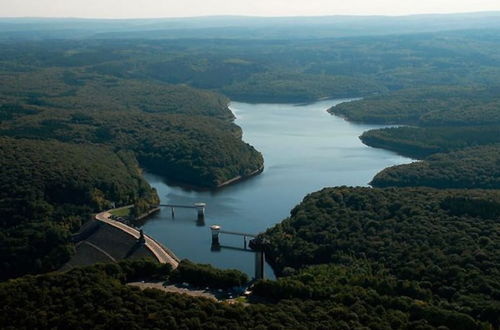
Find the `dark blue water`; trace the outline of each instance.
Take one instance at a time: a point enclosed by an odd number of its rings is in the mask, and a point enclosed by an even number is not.
[[[197,202],[207,202],[205,224],[197,223],[195,210],[177,210],[173,220],[170,211],[166,209],[150,219],[144,226],[145,231],[174,251],[179,257],[202,263],[209,263],[221,268],[237,268],[252,275],[254,271],[253,253],[230,248],[243,248],[243,238],[221,235],[221,244],[229,247],[217,252],[211,251],[210,225],[217,224],[226,230],[256,233],[264,231],[288,216],[291,209],[301,201],[307,194],[329,186],[366,186],[377,172],[388,166],[410,162],[411,160],[384,150],[371,148],[362,144],[358,137],[365,131],[379,126],[354,124],[329,114],[325,110],[343,100],[329,100],[306,105],[274,104],[250,104],[233,102],[230,107],[236,116],[236,122],[244,131],[243,139],[263,153],[265,161],[265,170],[261,175],[214,192],[201,192],[168,185],[161,179],[152,175],[146,175],[146,179],[156,188],[163,203],[190,204]],[[267,266],[266,275],[272,277],[272,270]]]

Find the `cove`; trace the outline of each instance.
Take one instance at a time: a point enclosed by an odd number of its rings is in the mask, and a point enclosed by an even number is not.
[[[148,219],[143,227],[144,231],[169,248],[180,258],[186,258],[199,263],[208,263],[221,268],[235,268],[254,275],[253,253],[240,251],[243,246],[243,238],[221,234],[221,245],[226,246],[219,251],[211,251],[210,225],[217,224],[224,230],[252,233],[262,232],[287,217],[292,209],[308,194],[326,187],[337,186],[367,186],[375,174],[386,167],[413,161],[386,150],[371,148],[362,144],[358,137],[366,130],[383,127],[373,125],[355,124],[330,114],[326,110],[332,106],[350,100],[325,100],[316,103],[303,105],[283,104],[254,104],[231,102],[230,107],[236,117],[235,123],[243,129],[243,140],[252,145],[264,155],[265,168],[262,174],[215,191],[198,191],[169,184],[159,177],[146,173],[145,178],[158,192],[162,203],[180,204],[207,203],[205,223],[196,222],[196,213],[192,210],[176,209],[174,219],[169,209],[165,209]],[[266,277],[273,277],[271,268],[266,265]]]

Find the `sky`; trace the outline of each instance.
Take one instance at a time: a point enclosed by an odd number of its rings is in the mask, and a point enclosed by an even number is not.
[[[448,13],[490,11],[500,11],[500,0],[0,0],[0,17],[71,17],[94,18],[148,18],[223,15],[270,16],[308,16],[331,15],[400,15],[430,13]]]

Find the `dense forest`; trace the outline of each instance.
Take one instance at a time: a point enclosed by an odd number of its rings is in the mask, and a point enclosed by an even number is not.
[[[340,104],[330,109],[330,112],[344,117],[351,121],[381,124],[400,124],[426,126],[459,126],[500,125],[500,113],[498,109],[500,105],[500,87],[485,87],[481,88],[465,87],[442,87],[407,89],[370,97],[354,102],[348,102]]]
[[[227,107],[228,99],[212,92],[197,90],[189,87],[110,77],[86,71],[82,68],[35,67],[25,70],[13,58],[10,62],[16,69],[3,69],[0,79],[0,126],[2,161],[0,209],[1,217],[0,249],[1,279],[8,278],[28,273],[38,273],[56,269],[66,262],[73,251],[70,236],[95,212],[117,205],[135,204],[135,213],[140,214],[158,203],[157,195],[144,180],[139,170],[140,166],[172,180],[189,183],[201,187],[215,187],[235,177],[251,174],[263,166],[262,156],[252,147],[241,141],[241,129],[232,123],[233,116]]]
[[[271,242],[267,250],[269,259],[279,274],[293,274],[303,266],[330,263],[349,267],[361,262],[375,281],[366,280],[364,285],[376,291],[387,292],[404,296],[422,300],[423,304],[466,314],[475,319],[489,322],[498,327],[500,311],[500,276],[499,269],[500,227],[498,221],[500,214],[500,195],[498,191],[433,190],[428,188],[388,188],[384,189],[339,187],[325,189],[307,196],[302,203],[291,212],[291,217],[267,231],[264,236]],[[285,279],[284,286],[290,284],[292,297],[294,289],[300,291],[300,285]],[[309,280],[321,292],[313,276],[308,276]],[[267,290],[282,290],[278,280],[278,287]],[[318,295],[328,294],[328,289]],[[329,273],[323,269],[320,273]],[[354,276],[361,276],[359,271]],[[382,277],[378,278],[379,271]]]
[[[331,113],[354,121],[379,124],[413,125],[402,127],[392,127],[367,131],[359,138],[369,146],[391,150],[403,155],[425,161],[405,166],[400,166],[384,170],[376,176],[372,182],[373,186],[428,186],[440,188],[498,188],[498,177],[499,163],[497,157],[500,138],[500,103],[498,87],[442,87],[406,89],[341,104],[330,109]]]
[[[499,114],[500,40],[497,19],[485,18],[475,22],[481,29],[440,32],[414,23],[401,35],[394,35],[398,22],[348,30],[321,27],[294,28],[298,35],[286,37],[293,28],[287,26],[273,31],[260,28],[219,28],[163,31],[141,29],[131,34],[115,28],[73,30],[67,21],[52,23],[60,28],[38,31],[27,21],[18,32],[7,22],[0,20],[0,216],[0,329],[34,328],[109,329],[135,328],[208,329],[498,329],[500,325],[500,216],[499,169],[500,119]],[[263,168],[263,155],[241,140],[242,130],[233,123],[227,99],[258,102],[307,102],[329,97],[362,99],[334,107],[331,112],[353,121],[407,126],[368,131],[360,137],[367,145],[388,149],[423,161],[384,170],[371,183],[382,186],[427,186],[439,188],[482,188],[486,190],[460,190],[421,188],[328,188],[307,196],[288,218],[262,235],[270,240],[265,252],[280,278],[255,283],[253,296],[244,304],[231,304],[126,286],[127,282],[148,279],[224,288],[242,285],[249,279],[241,272],[183,261],[177,270],[148,261],[129,261],[32,276],[59,268],[74,253],[70,237],[94,212],[116,205],[136,204],[136,213],[158,203],[156,192],[143,180],[139,166],[172,180],[212,189],[235,177],[250,175]],[[226,38],[214,38],[222,30]]]
[[[410,281],[400,282],[384,273],[383,269],[375,270],[362,263],[355,267],[327,266],[307,269],[294,276],[273,282],[267,281],[256,284],[255,291],[274,300],[267,303],[233,304],[163,292],[152,289],[141,290],[124,284],[145,278],[169,278],[170,270],[147,261],[136,261],[116,264],[98,265],[67,272],[25,277],[0,283],[0,298],[4,303],[0,308],[0,327],[4,329],[35,328],[60,328],[83,329],[95,328],[112,329],[134,328],[153,329],[293,329],[411,329],[420,330],[443,329],[488,329],[488,324],[476,321],[465,313],[453,311],[452,306],[439,306],[429,303],[430,297],[428,288],[422,289]],[[485,319],[498,317],[496,306],[492,305],[482,312]]]
[[[176,283],[182,283],[186,282],[197,287],[225,288],[240,287],[245,285],[248,283],[249,279],[247,275],[238,270],[231,269],[227,270],[220,270],[208,264],[196,264],[188,260],[182,260],[177,268],[172,273],[169,278],[170,281]]]
[[[405,156],[415,158],[423,158],[436,153],[441,153],[455,151],[466,148],[496,144],[500,143],[500,126],[471,126],[469,127],[394,127],[367,131],[362,134],[360,138],[366,144],[373,147],[382,148],[394,151]]]
[[[437,188],[461,188],[500,189],[500,145],[495,145],[478,147],[446,153],[434,154],[418,162],[386,168],[376,175],[370,184],[375,187],[402,186],[425,186]]]
[[[353,328],[352,318],[358,317],[370,329],[431,329],[435,327],[442,329],[479,329],[487,327],[460,310],[455,310],[446,304],[440,304],[438,297],[433,296],[428,288],[415,281],[400,280],[390,274],[382,267],[378,267],[363,260],[358,260],[345,265],[327,264],[307,267],[290,276],[282,277],[275,281],[266,280],[257,282],[254,288],[255,294],[273,301],[284,302],[288,300],[305,300],[323,304],[327,306],[333,302],[338,305],[331,310],[340,319],[347,323],[349,328]],[[498,306],[484,304],[475,312],[479,312],[490,322],[497,325],[498,319],[494,316],[498,311]]]
[[[101,146],[68,144],[54,141],[38,141],[1,137],[0,142],[0,167],[2,171],[0,178],[0,263],[1,267],[0,280],[28,273],[38,273],[57,269],[68,260],[74,249],[70,239],[71,233],[77,231],[90,217],[93,212],[119,205],[135,204],[141,213],[159,202],[156,192],[143,179],[134,156],[130,153],[122,152],[115,153],[109,148]]]
[[[10,72],[1,76],[0,98],[4,103],[0,108],[0,134],[17,138],[44,139],[54,139],[65,142],[105,144],[121,150],[132,150],[143,167],[170,179],[203,187],[215,187],[235,177],[247,175],[261,168],[263,163],[262,156],[252,147],[241,141],[241,130],[229,121],[234,117],[227,107],[228,100],[220,95],[187,87],[108,77],[93,73],[86,73],[79,69],[68,70],[51,68],[20,73]]]
[[[294,101],[310,101],[322,97],[367,97],[372,94],[405,89],[417,89],[440,86],[459,86],[482,89],[500,85],[498,79],[500,58],[498,33],[494,30],[472,30],[457,32],[438,32],[404,35],[318,39],[227,39],[215,38],[142,40],[122,38],[118,39],[102,39],[23,41],[3,41],[0,62],[4,71],[25,72],[37,68],[83,69],[86,74],[97,73],[108,77],[174,84],[187,84],[194,87],[223,92],[234,100],[271,101],[281,101],[289,97]]]

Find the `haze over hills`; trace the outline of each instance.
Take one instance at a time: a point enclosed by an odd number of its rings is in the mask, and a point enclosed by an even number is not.
[[[172,39],[187,38],[284,39],[316,39],[323,38],[401,34],[464,30],[500,29],[500,12],[479,12],[477,13],[443,14],[409,15],[405,16],[349,16],[345,15],[312,17],[260,17],[238,16],[216,16],[181,18],[135,19],[91,19],[69,18],[0,18],[0,37],[6,39],[72,38],[143,38],[147,39],[162,38]]]

